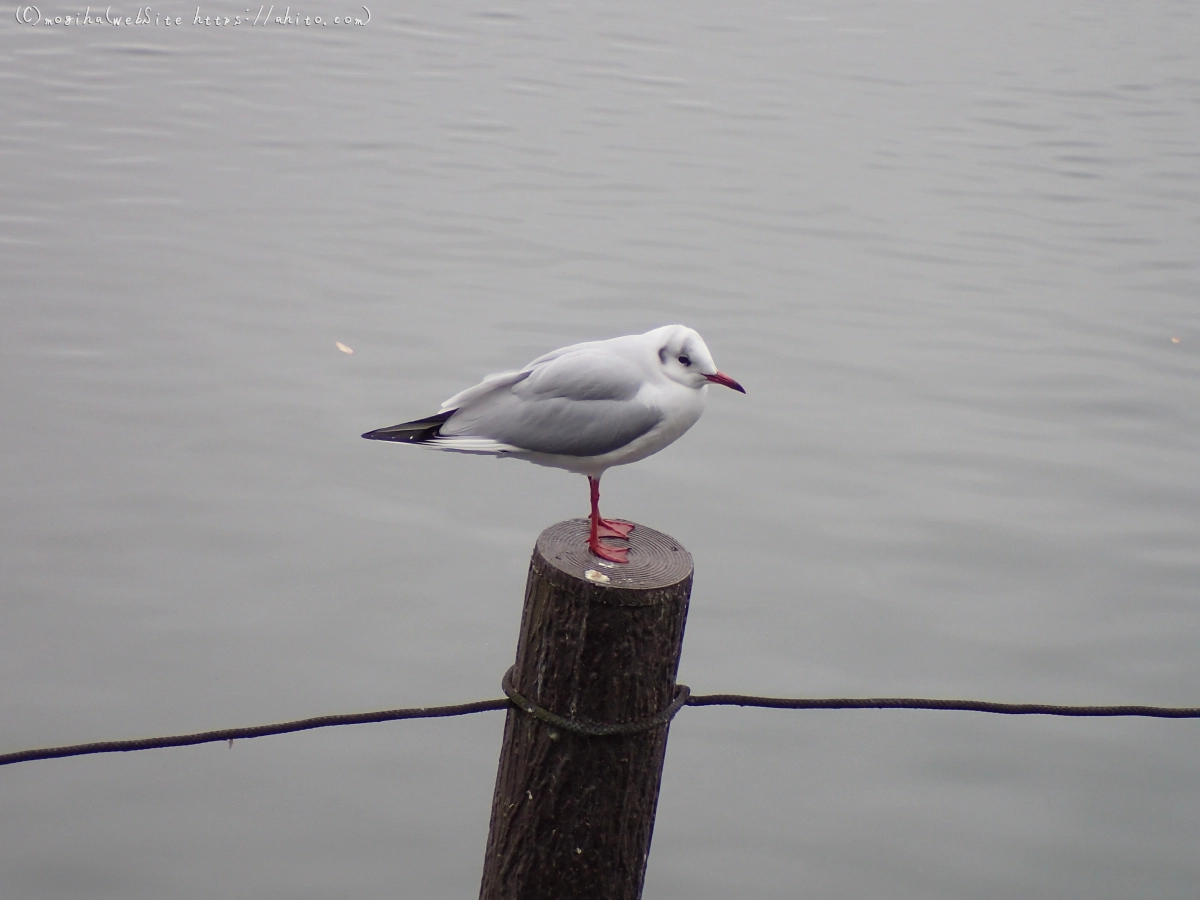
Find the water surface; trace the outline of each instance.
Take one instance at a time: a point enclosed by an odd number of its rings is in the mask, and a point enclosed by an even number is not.
[[[1200,18],[1189,2],[992,5],[905,1],[848,3],[522,5],[376,11],[367,27],[29,27],[5,20],[0,246],[0,513],[2,750],[254,724],[320,714],[492,698],[514,653],[527,558],[542,527],[587,511],[583,478],[532,466],[360,441],[361,431],[429,413],[460,388],[560,345],[686,322],[750,393],[714,392],[704,419],[676,446],[605,477],[605,511],[670,532],[694,553],[698,571],[680,678],[696,691],[822,696],[930,696],[1061,703],[1200,705],[1200,474]],[[1200,877],[1200,732],[1192,722],[1015,719],[960,713],[691,710],[673,724],[645,897],[1194,898]],[[492,715],[371,726],[184,749],[24,764],[0,773],[0,886],[6,898],[472,897],[477,890],[503,716]]]

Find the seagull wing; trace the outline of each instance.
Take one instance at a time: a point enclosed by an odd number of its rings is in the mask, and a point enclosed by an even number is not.
[[[502,391],[529,377],[531,370],[531,366],[521,370],[499,373],[485,376],[479,384],[464,390],[444,401],[439,408],[443,411],[462,409],[487,398],[492,394],[498,391]]]
[[[541,357],[522,371],[493,376],[449,401],[462,403],[441,428],[437,442],[447,449],[481,439],[531,452],[581,457],[597,456],[618,449],[655,428],[664,418],[660,410],[640,397],[645,375],[635,361],[582,344]]]

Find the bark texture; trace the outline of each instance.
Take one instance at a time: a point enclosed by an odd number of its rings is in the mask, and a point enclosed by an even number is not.
[[[577,721],[596,724],[633,722],[660,712],[673,698],[692,579],[691,555],[669,536],[638,525],[631,534],[628,565],[605,564],[587,551],[587,519],[558,523],[540,535],[532,557],[513,679],[515,689],[542,708]],[[669,725],[627,736],[584,736],[549,725],[520,710],[510,709],[507,717],[492,810],[480,900],[565,900],[569,898],[640,899],[653,828]]]

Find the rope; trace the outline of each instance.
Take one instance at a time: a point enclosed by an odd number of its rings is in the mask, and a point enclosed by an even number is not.
[[[897,698],[837,699],[774,698],[731,694],[691,695],[686,685],[677,685],[673,702],[657,715],[631,723],[610,724],[577,722],[543,710],[511,688],[511,668],[502,681],[507,697],[448,706],[401,709],[355,714],[333,715],[281,723],[165,737],[104,742],[29,750],[0,755],[0,766],[28,761],[115,752],[126,752],[245,739],[341,725],[365,724],[407,719],[448,717],[509,708],[512,704],[550,725],[577,733],[598,736],[630,734],[666,725],[682,706],[712,706],[723,705],[786,709],[913,709],[970,711],[1016,715],[1046,715],[1080,717],[1113,717],[1200,718],[1200,709],[1133,705],[1121,706],[1060,706],[1041,704],[1011,704],[980,701]]]
[[[1200,718],[1200,708],[1182,708],[1133,705],[1111,706],[1069,706],[1038,704],[1019,704],[964,700],[945,700],[901,698],[847,699],[842,698],[822,699],[804,699],[778,698],[728,694],[694,695],[686,703],[690,706],[705,706],[728,705],[788,709],[908,709],[970,711],[1015,715],[1046,715],[1076,717],[1117,717],[1126,716],[1168,718]]]
[[[526,698],[516,691],[511,682],[514,667],[510,667],[502,678],[502,689],[513,704],[535,718],[550,725],[581,735],[602,737],[634,734],[655,729],[667,725],[675,715],[689,700],[691,689],[677,683],[673,700],[665,709],[654,715],[637,721],[625,723],[589,723],[560,716],[541,707]]]
[[[30,750],[0,755],[0,766],[27,761],[114,752],[123,752],[193,745],[197,744],[259,737],[333,726],[374,723],[404,719],[447,717],[507,708],[510,702],[505,699],[496,699],[449,706],[401,709],[355,714],[332,715],[270,725],[265,725],[156,738],[104,742]]]

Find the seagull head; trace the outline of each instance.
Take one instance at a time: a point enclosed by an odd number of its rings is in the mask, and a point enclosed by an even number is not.
[[[650,332],[645,336],[652,340],[652,346],[657,355],[662,373],[672,380],[698,390],[711,382],[745,393],[744,388],[736,381],[718,370],[704,341],[696,331],[683,325],[669,325]]]

